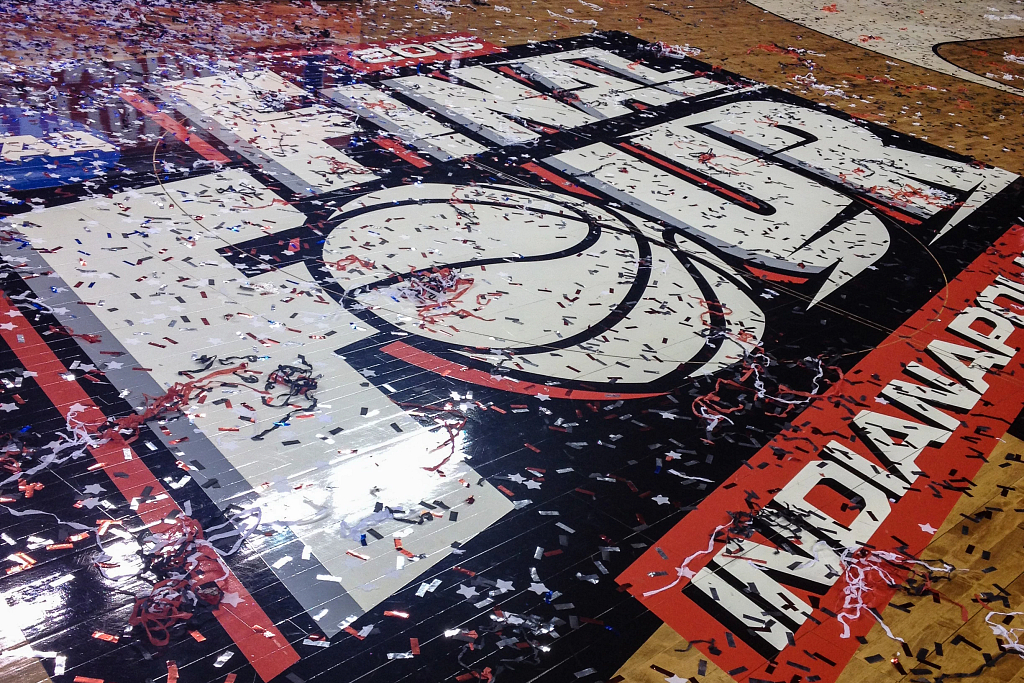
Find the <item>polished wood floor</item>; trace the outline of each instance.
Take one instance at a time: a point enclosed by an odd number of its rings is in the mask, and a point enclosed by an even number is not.
[[[595,29],[625,31],[645,40],[700,48],[701,59],[753,79],[782,88],[893,129],[1018,173],[1024,169],[1024,116],[1022,98],[874,53],[780,18],[743,0],[703,0],[697,3],[612,0],[591,3],[524,0],[429,2],[438,10],[428,13],[415,0],[322,1],[315,9],[307,2],[197,2],[133,13],[125,29],[96,25],[101,11],[53,3],[44,21],[35,17],[32,4],[13,5],[2,52],[13,64],[40,64],[64,58],[88,56],[115,59],[125,56],[210,48],[232,55],[283,42],[349,43],[466,31],[502,46],[583,34]],[[1024,39],[1006,39],[998,44],[999,51],[1024,53]],[[973,70],[968,55],[961,59]],[[972,55],[980,63],[984,54]]]

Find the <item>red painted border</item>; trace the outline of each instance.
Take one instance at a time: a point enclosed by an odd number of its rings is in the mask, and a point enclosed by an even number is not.
[[[533,173],[567,191],[576,194],[596,199],[600,199],[598,196],[569,181],[557,174],[540,166],[532,161],[521,165],[523,168]]]
[[[73,407],[84,408],[76,417],[84,423],[98,427],[106,423],[107,418],[77,382],[64,379],[68,370],[29,322],[4,294],[0,292],[0,318],[13,324],[13,329],[0,328],[0,335],[15,353],[25,370],[36,373],[34,380],[66,419]],[[237,594],[239,601],[234,607],[224,603],[214,612],[216,618],[264,681],[270,681],[299,660],[299,656],[235,575],[230,573],[221,585],[225,592]],[[153,528],[158,530],[166,526],[160,522],[179,507],[137,453],[133,452],[132,460],[124,460],[124,449],[129,447],[119,435],[115,434],[106,443],[89,451],[127,501],[141,497],[143,490],[150,487],[152,497],[167,495],[162,501],[140,504],[137,514],[145,524],[157,523]],[[274,634],[272,638],[265,637],[264,633]]]
[[[513,393],[535,396],[539,395],[563,399],[607,401],[653,397],[663,395],[668,392],[632,393],[611,393],[571,389],[512,380],[493,376],[488,373],[451,362],[402,342],[393,342],[380,350],[417,367],[434,373],[481,386],[493,388]]]
[[[779,654],[770,676],[764,670],[770,663],[736,637],[734,647],[724,647],[726,628],[681,593],[685,579],[673,588],[645,598],[642,593],[665,587],[675,576],[675,569],[688,555],[706,549],[716,527],[729,521],[728,511],[747,511],[746,498],[753,491],[763,506],[808,463],[821,459],[815,454],[830,441],[850,436],[850,419],[861,409],[904,416],[897,408],[873,401],[890,380],[902,375],[903,365],[914,360],[927,363],[923,349],[935,338],[968,345],[945,328],[960,311],[972,305],[976,295],[1002,273],[1018,280],[1024,279],[1024,268],[1012,262],[1024,252],[1024,226],[1016,225],[849,372],[829,399],[818,399],[793,420],[794,428],[776,437],[654,545],[670,558],[665,561],[653,546],[616,580],[687,640],[715,640],[722,653],[711,656],[706,643],[696,645],[727,672],[746,667],[733,675],[738,681],[748,677],[789,680],[808,672],[786,662],[809,667],[825,683],[835,681],[859,646],[856,636],[865,635],[876,622],[867,614],[851,625],[851,637],[843,639],[841,623],[818,609],[806,623],[795,634],[796,643]],[[1024,406],[1024,396],[1018,379],[1024,371],[1024,353],[1017,353],[1005,367],[985,375],[990,387],[970,414],[959,416],[965,425],[958,428],[941,448],[925,448],[920,465],[936,482],[951,477],[973,477],[984,463],[977,453],[988,455]],[[916,486],[899,501],[869,541],[878,550],[899,548],[894,536],[906,542],[910,553],[919,554],[934,537],[920,528],[920,523],[939,528],[961,495],[944,489],[938,499],[920,477]],[[841,579],[821,601],[821,607],[841,612],[844,583]],[[896,590],[880,589],[871,596],[883,608]],[[695,573],[713,557],[711,552],[689,563]],[[808,653],[820,653],[835,663],[835,667],[811,658]],[[1024,347],[1024,331],[1016,329],[1012,341]],[[877,462],[865,449],[857,448],[859,454]],[[667,572],[669,576],[651,577],[650,572]],[[787,453],[782,460],[775,455],[775,449]]]
[[[222,163],[228,163],[230,159],[197,135],[189,132],[184,126],[167,113],[159,111],[157,107],[137,93],[127,88],[123,88],[118,93],[121,98],[173,135],[177,139],[187,145],[206,159]]]
[[[683,168],[653,155],[633,145],[626,143],[620,143],[619,147],[649,160],[660,166],[668,169],[691,180],[699,185],[706,187],[750,208],[756,210],[761,208],[758,204],[737,193],[722,186],[712,181],[690,172]]]
[[[414,152],[405,148],[402,144],[394,140],[383,137],[375,137],[373,140],[378,146],[394,154],[400,158],[410,163],[417,168],[425,168],[431,166],[429,162]]]

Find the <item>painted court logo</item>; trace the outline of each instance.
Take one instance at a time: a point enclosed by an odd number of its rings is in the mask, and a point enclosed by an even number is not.
[[[412,39],[314,52],[295,50],[261,62],[214,69],[191,66],[118,95],[174,154],[156,186],[152,142],[121,161],[137,165],[76,206],[39,209],[21,223],[34,249],[4,257],[53,278],[25,278],[54,311],[73,312],[75,330],[104,334],[106,379],[124,396],[153,395],[199,366],[243,358],[267,378],[278,365],[317,379],[316,408],[290,397],[273,417],[233,385],[161,432],[177,460],[204,464],[190,473],[218,508],[257,504],[306,548],[266,560],[320,632],[359,636],[316,655],[363,667],[373,628],[392,629],[394,608],[423,572],[458,568],[461,594],[483,610],[512,578],[487,586],[462,564],[485,557],[501,535],[541,509],[535,557],[592,563],[593,548],[575,539],[600,535],[601,558],[589,609],[611,611],[620,600],[607,575],[736,678],[791,680],[832,661],[838,673],[885,604],[885,591],[867,591],[867,576],[896,578],[927,542],[1023,403],[1008,377],[1020,372],[1024,297],[1023,229],[1011,224],[1022,187],[1017,177],[618,33],[501,49],[467,35]],[[642,551],[616,542],[607,528],[576,531],[570,518],[606,484],[630,491],[622,533],[667,533]],[[89,164],[112,152],[99,137],[60,141],[26,134],[2,149],[9,164],[82,154]],[[426,580],[414,597],[441,633],[449,606]],[[536,568],[514,578],[550,603],[559,591]],[[814,369],[807,392],[783,380]],[[663,522],[679,509],[687,513],[673,529]],[[764,400],[776,386],[792,400]],[[252,437],[273,428],[257,452]],[[63,203],[71,190],[40,202]]]
[[[371,192],[339,208],[311,269],[337,301],[383,334],[398,336],[384,351],[436,373],[520,393],[600,398],[648,394],[736,363],[765,343],[766,329],[780,324],[761,309],[768,283],[798,291],[808,309],[833,299],[889,255],[894,240],[939,243],[979,207],[1009,185],[1015,176],[896,143],[878,130],[763,90],[724,85],[685,62],[644,63],[604,49],[588,48],[518,58],[512,54],[427,75],[408,75],[329,90],[331,99],[365,116],[418,154],[422,183]],[[918,551],[927,538],[902,530],[938,527],[952,495],[935,504],[912,503],[932,449],[953,451],[961,425],[971,424],[996,375],[1010,366],[1016,350],[1006,344],[1021,319],[1005,302],[1022,302],[1024,285],[1001,277],[954,317],[947,298],[916,316],[860,365],[906,359],[901,371],[873,391],[884,410],[862,398],[846,406],[811,403],[803,430],[848,437],[813,437],[806,448],[783,443],[766,448],[619,579],[685,637],[709,640],[708,634],[725,630],[732,648],[710,652],[734,676],[760,670],[816,627],[840,629],[840,644],[865,627],[863,598],[838,600],[864,547]],[[522,169],[562,190],[562,196],[514,184],[455,185],[434,179],[434,163],[499,148]],[[850,503],[858,514],[835,519],[808,503],[823,486]],[[1002,254],[981,256],[963,286],[981,281],[981,270],[1008,264]],[[377,64],[411,56],[394,49],[360,52]],[[653,351],[644,360],[610,361],[639,347]],[[729,524],[729,512],[748,514],[745,532]],[[574,295],[537,297],[569,281]],[[821,421],[840,408],[845,412],[830,431]],[[924,522],[895,513],[915,505]],[[883,531],[907,541],[878,541]],[[842,386],[865,373],[858,365]]]

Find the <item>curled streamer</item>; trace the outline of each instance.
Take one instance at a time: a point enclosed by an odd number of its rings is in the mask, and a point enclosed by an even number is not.
[[[1024,658],[1024,643],[1019,642],[1021,635],[1024,634],[1024,628],[1013,627],[1009,628],[1004,624],[1006,618],[1024,615],[1024,612],[1013,612],[1005,613],[992,611],[986,615],[985,621],[996,637],[1004,641],[1002,647],[1005,650],[1011,650]],[[1004,623],[996,623],[991,620],[996,617],[1003,617]]]
[[[745,351],[743,361],[734,367],[734,378],[717,378],[713,390],[694,399],[691,407],[693,414],[705,422],[705,431],[709,439],[721,423],[736,424],[730,416],[744,414],[758,402],[762,402],[765,408],[773,404],[778,407],[777,414],[784,418],[797,407],[809,404],[815,397],[826,396],[842,377],[842,371],[833,366],[826,366],[820,357],[802,359],[797,365],[814,370],[810,391],[796,390],[779,381],[769,369],[780,364],[758,348],[749,352]],[[726,396],[727,390],[741,394],[753,393],[755,401],[729,400]],[[826,388],[822,387],[827,372],[838,375],[838,380]]]
[[[316,409],[318,402],[315,393],[318,388],[318,382],[322,375],[314,375],[312,366],[301,353],[298,357],[300,366],[282,364],[268,376],[264,389],[263,404],[273,408],[292,407],[291,411],[271,426],[252,438],[255,441],[262,440],[266,435],[287,424],[291,418],[302,413],[308,413]],[[283,387],[286,391],[273,396],[273,391],[279,391]],[[294,401],[302,401],[306,405],[297,405]]]
[[[216,548],[205,538],[202,526],[194,519],[181,515],[165,531],[147,535],[141,542],[145,569],[156,576],[157,580],[150,592],[137,597],[129,622],[130,626],[142,628],[151,644],[159,648],[168,645],[176,630],[181,629],[199,613],[212,611],[219,606],[223,593],[220,583],[227,578],[230,572]]]
[[[901,638],[895,635],[869,602],[868,596],[883,585],[887,588],[894,588],[904,583],[895,576],[895,571],[913,572],[917,568],[923,568],[926,573],[926,588],[941,598],[946,597],[931,588],[932,572],[944,572],[947,579],[957,568],[943,562],[937,567],[927,562],[900,553],[859,548],[845,548],[839,556],[844,581],[842,610],[836,618],[843,626],[842,638],[849,638],[851,634],[849,622],[858,620],[864,610],[868,611],[892,640],[906,642]],[[963,606],[950,599],[945,599],[959,606],[964,610]],[[887,570],[882,563],[890,566],[893,570]]]

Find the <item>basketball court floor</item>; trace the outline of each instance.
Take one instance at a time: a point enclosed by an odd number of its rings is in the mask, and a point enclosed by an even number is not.
[[[1016,2],[712,0],[703,4],[535,1],[71,3],[0,4],[6,26],[0,75],[0,680],[16,683],[658,682],[1024,681],[1024,189],[1023,172],[1024,9]]]

